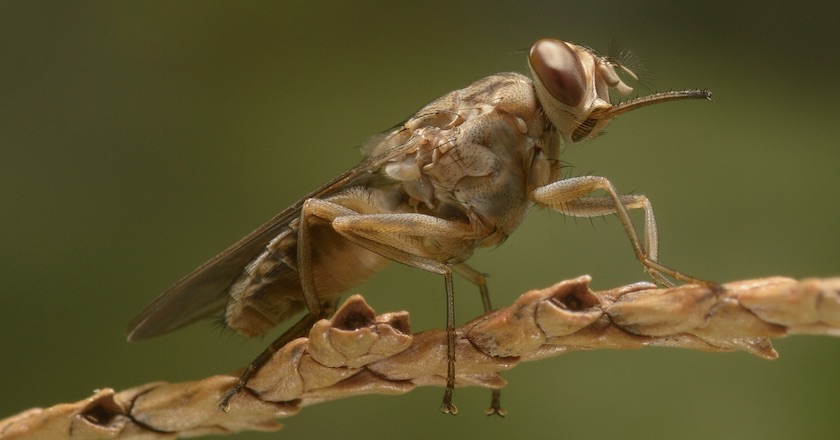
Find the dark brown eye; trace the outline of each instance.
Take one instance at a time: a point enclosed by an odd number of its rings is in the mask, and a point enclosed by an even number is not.
[[[586,87],[584,70],[580,60],[573,50],[563,41],[551,39],[538,40],[532,47],[529,56],[530,65],[538,80],[553,97],[569,107],[576,107],[582,101]]]

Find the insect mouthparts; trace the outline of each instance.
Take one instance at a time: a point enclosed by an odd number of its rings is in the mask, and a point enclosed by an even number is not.
[[[707,89],[688,89],[682,90],[656,93],[635,98],[619,103],[605,110],[602,116],[604,118],[613,118],[623,113],[642,107],[663,102],[692,99],[705,99],[711,101],[712,92]]]

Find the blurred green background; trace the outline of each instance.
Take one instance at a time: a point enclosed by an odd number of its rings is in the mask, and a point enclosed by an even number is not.
[[[620,117],[598,140],[565,151],[576,172],[608,176],[620,191],[644,193],[652,199],[659,220],[663,263],[718,282],[773,275],[800,277],[840,275],[840,190],[838,117],[838,2],[631,2],[525,1],[506,4],[471,2],[63,2],[5,1],[0,4],[0,369],[0,416],[88,396],[94,388],[124,388],[154,380],[185,381],[243,367],[269,340],[250,341],[203,323],[153,341],[129,345],[122,334],[127,321],[162,290],[304,194],[359,162],[356,146],[368,136],[389,127],[441,94],[498,71],[527,71],[525,52],[538,37],[557,37],[605,50],[614,37],[636,52],[656,75],[651,91],[704,86],[714,91],[714,102],[684,102],[652,107]],[[670,349],[577,353],[521,366],[503,376],[511,383],[502,393],[507,419],[485,419],[488,390],[457,390],[458,417],[438,413],[442,389],[421,389],[399,397],[367,396],[307,408],[276,434],[243,434],[234,438],[493,438],[828,438],[840,431],[840,339],[798,336],[777,342],[782,359],[770,363],[743,353],[709,354]],[[508,304],[523,291],[588,272],[599,289],[645,279],[617,220],[577,221],[537,210],[502,248],[480,251],[471,264],[491,274],[490,289],[496,305]],[[444,326],[444,296],[440,277],[394,265],[360,289],[379,312],[409,309],[415,331]],[[481,312],[475,288],[457,279],[459,323]]]

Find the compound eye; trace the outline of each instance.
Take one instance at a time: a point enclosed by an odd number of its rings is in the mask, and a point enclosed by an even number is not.
[[[551,39],[538,40],[532,47],[529,56],[529,63],[538,80],[553,97],[567,106],[574,107],[578,106],[582,100],[586,89],[585,73],[581,61],[575,52],[563,41]]]

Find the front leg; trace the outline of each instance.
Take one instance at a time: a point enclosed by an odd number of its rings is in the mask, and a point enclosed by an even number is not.
[[[645,267],[647,272],[655,281],[666,286],[674,285],[664,275],[684,282],[717,287],[717,284],[687,275],[662,265],[658,261],[658,234],[652,206],[646,197],[639,195],[619,195],[610,181],[604,177],[594,176],[583,176],[574,178],[560,180],[533,190],[530,197],[535,203],[546,206],[570,216],[581,217],[599,216],[613,213],[618,216],[631,242],[636,257]],[[643,209],[645,213],[645,243],[641,243],[628,209]],[[604,191],[607,196],[586,196],[598,190]]]

